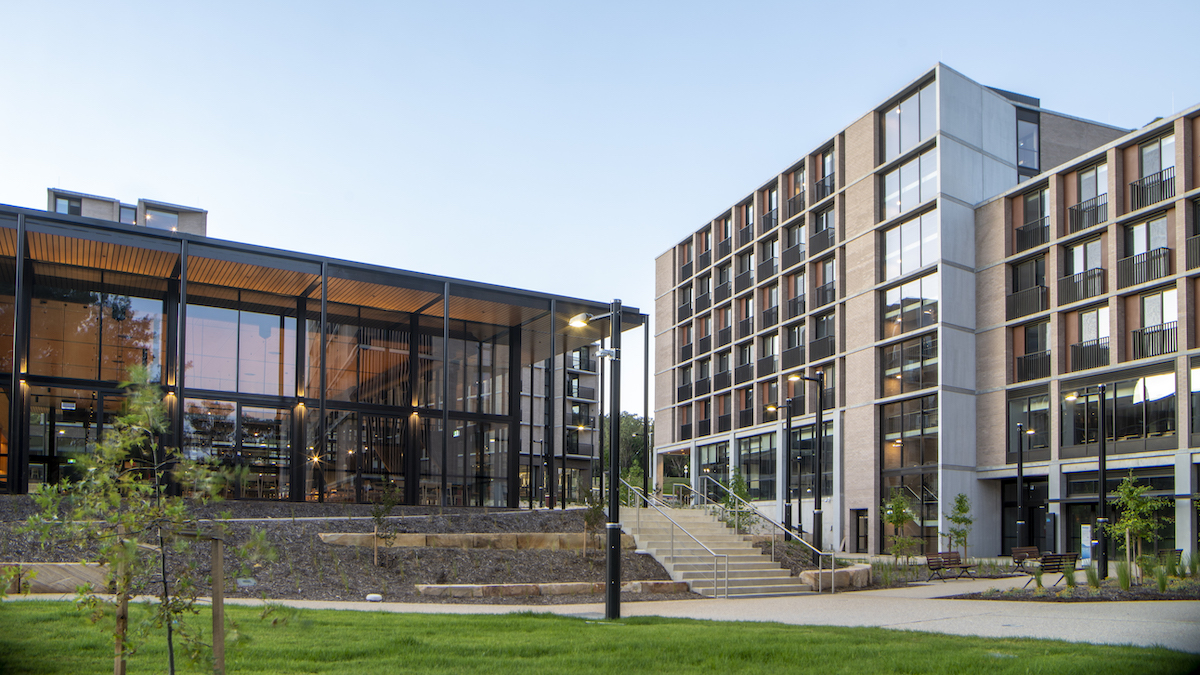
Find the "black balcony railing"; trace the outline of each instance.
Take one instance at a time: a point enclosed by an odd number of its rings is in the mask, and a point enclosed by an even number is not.
[[[731,372],[727,370],[715,374],[713,379],[714,383],[714,390],[719,390],[728,388],[731,384]]]
[[[796,347],[784,350],[782,354],[782,368],[786,370],[800,365],[805,362],[805,350],[803,346]]]
[[[774,228],[778,223],[778,215],[777,210],[773,209],[763,214],[760,220],[760,233],[765,233]]]
[[[1020,252],[1048,242],[1049,231],[1048,218],[1044,217],[1015,229],[1015,251]]]
[[[717,346],[720,347],[729,344],[732,340],[732,327],[726,327],[718,330],[717,335]]]
[[[748,317],[739,321],[738,326],[737,335],[738,339],[749,337],[754,331],[754,323],[752,317]]]
[[[685,303],[679,306],[678,311],[677,320],[682,321],[688,318],[692,315],[692,305],[689,301],[689,303]]]
[[[806,208],[805,195],[805,191],[801,191],[786,200],[787,209],[787,218],[791,218],[801,213]]]
[[[1070,345],[1069,351],[1070,361],[1070,368],[1072,372],[1105,366],[1109,365],[1109,339],[1106,337]]]
[[[588,387],[576,384],[572,384],[567,386],[567,396],[574,398],[588,400],[596,400],[596,389],[593,387]]]
[[[797,244],[784,250],[782,254],[782,268],[787,269],[797,264],[803,260],[806,254],[804,244]]]
[[[717,416],[717,432],[723,432],[730,431],[732,427],[731,420],[731,413]]]
[[[1122,259],[1118,261],[1118,288],[1124,288],[1171,275],[1170,265],[1171,249],[1167,248],[1158,248],[1140,254]]]
[[[1036,286],[1011,294],[1007,296],[1007,319],[1013,319],[1046,310],[1049,306],[1048,299],[1048,288],[1044,286]]]
[[[834,193],[835,189],[834,174],[829,174],[816,181],[814,185],[816,202]]]
[[[1136,210],[1164,200],[1169,199],[1175,196],[1175,167],[1169,167],[1161,171],[1133,182],[1130,185],[1131,209]]]
[[[706,395],[711,392],[711,380],[708,378],[697,379],[694,385],[694,396],[698,397]]]
[[[741,384],[751,380],[754,378],[754,368],[753,364],[744,364],[735,368],[734,373],[734,384]]]
[[[711,294],[707,293],[703,293],[698,296],[695,301],[695,311],[698,313],[708,309],[711,305]]]
[[[717,243],[717,260],[721,259],[727,256],[732,252],[733,244],[732,236],[731,237]]]
[[[682,402],[692,398],[692,386],[689,382],[688,384],[684,384],[677,387],[677,402]]]
[[[1047,351],[1043,352],[1037,352],[1020,356],[1016,360],[1016,380],[1020,382],[1029,380],[1049,377],[1050,371],[1050,353]]]
[[[687,440],[691,439],[692,435],[692,424],[681,424],[679,428],[679,440]]]
[[[1178,348],[1177,339],[1177,322],[1170,322],[1159,325],[1138,329],[1132,331],[1134,359],[1141,359],[1176,352]]]
[[[757,279],[764,280],[773,275],[777,272],[777,261],[774,257],[761,261],[757,267]]]
[[[715,289],[714,294],[714,302],[718,303],[729,298],[732,294],[732,285],[727,282],[718,285]]]
[[[700,253],[697,260],[697,270],[702,270],[707,268],[711,265],[712,255],[712,250],[707,250]]]
[[[818,307],[828,304],[836,300],[836,293],[835,282],[832,281],[816,288],[815,295],[815,306]]]
[[[1103,269],[1095,268],[1071,276],[1060,278],[1058,286],[1058,304],[1066,304],[1101,295],[1105,292],[1105,273]]]
[[[686,280],[692,276],[693,267],[693,263],[690,261],[683,264],[680,269],[680,281]]]
[[[738,230],[737,235],[737,247],[740,248],[747,245],[753,241],[754,233],[752,226],[747,226]]]
[[[594,428],[595,424],[595,417],[576,413],[572,413],[567,416],[569,426],[572,426],[582,428]]]
[[[760,330],[778,324],[779,310],[778,305],[764,310],[761,314],[761,321]]]
[[[693,352],[693,347],[692,343],[689,343],[680,347],[680,360],[684,361],[692,358]]]
[[[836,243],[836,237],[834,227],[829,227],[824,230],[814,233],[809,240],[809,244],[812,254],[816,254],[828,249]]]
[[[573,369],[591,372],[595,372],[597,369],[597,363],[595,359],[590,359],[584,358],[577,353],[573,353],[569,362],[569,367]]]
[[[824,411],[837,407],[836,396],[836,392],[834,388],[830,387],[823,390],[823,398],[822,402]]]
[[[566,447],[566,454],[592,457],[594,450],[594,445],[589,443],[581,443],[568,441]]]
[[[753,271],[748,270],[736,276],[734,283],[734,292],[739,293],[751,287],[754,282],[754,275]]]
[[[1068,208],[1068,224],[1071,234],[1094,226],[1107,221],[1107,206],[1108,194],[1103,194]]]
[[[697,353],[700,354],[704,354],[712,350],[712,336],[710,335],[699,338],[698,342]]]
[[[803,315],[806,310],[806,299],[804,295],[802,295],[789,299],[786,303],[786,318],[789,320]]]
[[[777,363],[777,358],[773,355],[758,359],[757,366],[758,376],[761,377],[772,374],[776,371]]]
[[[753,426],[754,422],[754,409],[746,409],[739,411],[738,420],[738,428]]]
[[[1193,236],[1186,239],[1186,269],[1191,270],[1200,267],[1200,236]]]
[[[810,343],[809,348],[810,355],[812,360],[818,360],[830,356],[836,352],[836,343],[835,336],[830,336],[820,338],[815,340]]]
[[[699,420],[697,423],[697,429],[696,433],[698,437],[703,437],[711,434],[711,420]]]

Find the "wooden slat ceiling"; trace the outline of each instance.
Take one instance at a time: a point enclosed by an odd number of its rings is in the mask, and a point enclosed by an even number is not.
[[[437,307],[429,307],[423,314],[441,316],[441,294],[406,288],[345,279],[330,276],[327,301],[401,312],[414,312],[432,303]]]
[[[7,227],[0,227],[0,256],[11,257],[15,257],[17,253],[17,230]]]
[[[188,281],[192,282],[297,297],[301,296],[320,276],[314,274],[266,267],[244,263],[233,262],[198,256],[188,256]]]
[[[157,251],[142,248],[61,236],[39,232],[27,232],[27,238],[30,258],[35,261],[62,264],[108,271],[116,271],[162,278],[170,278],[179,256],[174,253]],[[13,232],[13,243],[15,256],[15,232]]]

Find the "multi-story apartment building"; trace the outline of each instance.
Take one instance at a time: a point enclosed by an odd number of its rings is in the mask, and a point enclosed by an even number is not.
[[[207,210],[139,198],[137,204],[125,204],[116,199],[54,188],[48,188],[47,211],[169,231],[207,236]]]
[[[976,227],[975,205],[1125,134],[1125,130],[1041,109],[1037,99],[982,86],[941,63],[703,225],[656,260],[655,408],[658,454],[689,454],[694,485],[740,472],[761,509],[782,518],[786,474],[793,491],[794,521],[811,528],[814,440],[823,437],[822,478],[825,547],[867,552],[882,550],[879,503],[894,490],[903,490],[919,508],[918,534],[933,551],[955,494],[967,493],[979,514],[1001,511],[1000,490],[987,490],[977,457],[977,436],[1002,430],[1003,420],[982,412],[976,360],[1001,358],[980,348],[976,329],[977,293],[999,292],[994,280],[980,277],[977,248],[995,235]],[[999,517],[976,528],[973,553],[1000,553]],[[817,397],[808,379],[823,373],[824,430],[815,430]],[[782,453],[785,422],[779,411],[791,416],[791,453]]]

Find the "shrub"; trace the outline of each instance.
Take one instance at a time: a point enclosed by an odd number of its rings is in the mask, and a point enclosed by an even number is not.
[[[1116,568],[1119,586],[1123,590],[1129,590],[1132,584],[1132,578],[1131,567],[1129,563],[1125,561],[1118,561]]]
[[[1088,586],[1093,589],[1099,589],[1101,585],[1101,581],[1098,568],[1095,564],[1085,566],[1085,573]]]
[[[1159,592],[1167,592],[1169,578],[1167,568],[1165,565],[1158,565],[1153,568],[1154,576]]]

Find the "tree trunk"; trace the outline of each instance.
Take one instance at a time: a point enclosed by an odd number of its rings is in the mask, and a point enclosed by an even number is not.
[[[128,563],[122,561],[117,565],[116,586],[116,607],[114,631],[114,675],[126,675],[126,666],[125,641],[128,628],[128,606],[130,583],[129,577],[130,573]],[[121,525],[118,529],[118,535],[123,538],[126,529]]]

